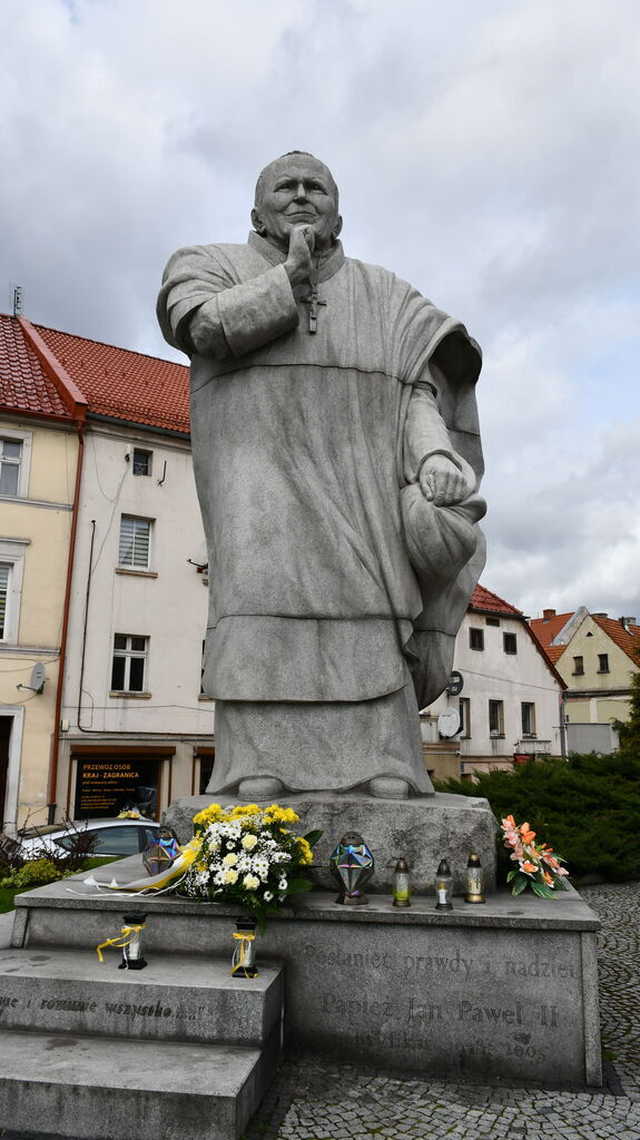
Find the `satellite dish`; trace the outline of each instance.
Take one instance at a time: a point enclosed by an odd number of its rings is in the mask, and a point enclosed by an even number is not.
[[[36,693],[42,693],[46,678],[46,672],[44,664],[38,661],[32,668],[29,687]]]
[[[456,735],[460,728],[460,715],[458,710],[450,705],[439,715],[437,723],[439,735],[445,738],[450,738]]]

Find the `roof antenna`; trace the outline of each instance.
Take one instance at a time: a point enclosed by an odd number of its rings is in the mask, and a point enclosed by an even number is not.
[[[21,316],[23,311],[23,290],[22,286],[16,284],[12,286],[12,295],[13,315],[16,317]]]

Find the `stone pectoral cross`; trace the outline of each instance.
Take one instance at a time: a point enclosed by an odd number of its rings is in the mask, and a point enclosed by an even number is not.
[[[318,306],[326,306],[327,302],[319,299],[318,291],[317,270],[315,270],[310,277],[310,294],[305,298],[303,303],[309,306],[308,317],[308,330],[310,334],[315,334],[317,330]]]

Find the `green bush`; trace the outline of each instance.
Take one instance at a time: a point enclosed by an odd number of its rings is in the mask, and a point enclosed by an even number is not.
[[[640,755],[622,751],[606,756],[573,754],[568,761],[553,759],[529,762],[509,772],[501,771],[479,774],[476,782],[450,780],[437,783],[437,790],[487,798],[498,821],[510,813],[519,825],[527,820],[540,841],[549,843],[567,862],[568,869],[573,877],[595,874],[612,881],[640,880],[640,845],[638,841],[638,821],[640,817]],[[499,842],[500,860],[503,867],[508,865],[508,856]]]
[[[25,862],[23,867],[2,879],[0,883],[0,888],[10,888],[16,891],[23,891],[58,880],[64,876],[64,872],[49,859],[44,857]]]

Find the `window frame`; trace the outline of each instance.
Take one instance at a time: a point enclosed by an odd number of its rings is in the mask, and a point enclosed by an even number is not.
[[[114,633],[113,638],[111,665],[111,681],[110,692],[116,694],[135,695],[147,692],[150,636],[146,635]],[[143,660],[143,667],[141,687],[132,689],[130,686],[131,682],[131,660]],[[123,688],[119,688],[114,685],[114,671],[116,658],[124,658]],[[131,643],[134,638],[144,638],[145,644],[144,650],[133,650]],[[116,637],[124,637],[127,643],[125,647],[116,647]]]
[[[132,450],[131,467],[132,475],[136,477],[151,477],[153,469],[153,450],[134,446]],[[143,455],[147,458],[147,471],[136,471],[135,467],[136,463],[136,454]]]
[[[14,501],[18,499],[28,497],[31,461],[32,435],[30,431],[17,430],[0,425],[0,439],[21,444],[21,457],[18,465],[19,469],[17,490],[15,495],[7,492],[0,492],[0,501]],[[3,460],[0,455],[0,465]]]
[[[480,627],[469,626],[469,648],[477,652],[484,651],[484,629]],[[475,646],[473,643],[474,639],[478,640],[480,644]]]
[[[0,648],[18,644],[19,628],[24,568],[24,562],[26,547],[31,544],[29,539],[0,539],[0,563],[9,567],[4,627],[3,634],[0,638]]]
[[[572,674],[574,676],[583,676],[585,671],[584,670],[584,659],[583,655],[573,656],[573,662],[574,666]]]
[[[505,734],[504,725],[504,700],[489,698],[488,703],[488,716],[489,734],[492,739],[497,739],[504,738]],[[492,707],[495,707],[497,714],[497,723],[498,727],[494,730],[491,726],[492,718]]]
[[[521,702],[521,719],[522,737],[525,739],[531,739],[535,738],[537,734],[536,727],[536,709],[535,702],[527,701]],[[529,728],[525,728],[525,709],[531,710],[528,715],[529,721]]]
[[[459,697],[459,705],[460,727],[459,734],[462,739],[471,739],[471,703],[469,697]]]
[[[507,655],[518,655],[517,633],[510,631],[503,631],[503,652]],[[513,646],[513,648],[507,648],[508,644]]]
[[[610,673],[609,657],[609,653],[598,653],[598,659],[599,663],[597,672],[600,674],[606,674]],[[605,663],[603,666],[603,659]]]
[[[120,524],[118,540],[118,557],[117,568],[131,571],[150,571],[152,567],[152,551],[154,524],[155,520],[149,517],[133,515],[123,511],[120,516]],[[123,525],[125,519],[131,521],[135,524],[142,523],[147,525],[147,560],[145,565],[133,561],[129,562],[122,561]],[[131,548],[132,558],[135,553],[136,544],[135,525],[134,532],[131,542]]]

